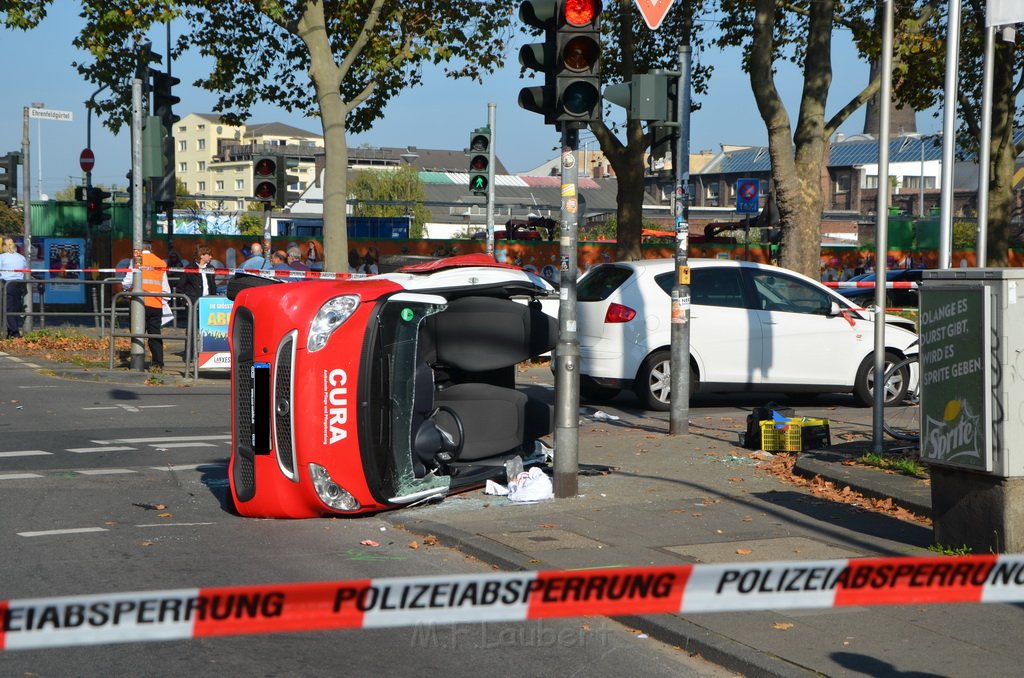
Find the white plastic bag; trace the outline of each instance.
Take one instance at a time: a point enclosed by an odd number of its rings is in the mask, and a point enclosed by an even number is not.
[[[513,502],[532,502],[545,500],[553,498],[553,487],[551,479],[538,467],[533,467],[527,472],[520,473],[515,480],[509,483],[508,492],[509,500]]]

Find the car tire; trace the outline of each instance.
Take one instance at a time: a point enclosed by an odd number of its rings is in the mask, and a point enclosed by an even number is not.
[[[620,388],[598,384],[593,378],[586,376],[580,376],[580,392],[582,397],[591,401],[602,402],[606,402],[612,399],[620,393]]]
[[[874,370],[874,354],[869,354],[864,360],[858,370],[855,381],[853,394],[858,403],[862,406],[868,407],[873,406],[874,400],[873,392]],[[898,374],[894,375],[886,389],[884,404],[885,408],[902,402],[906,395],[909,383],[909,370],[901,370]],[[896,354],[886,351],[885,356],[884,372],[888,372],[891,367],[902,359]]]
[[[646,409],[656,411],[668,411],[670,407],[670,380],[671,376],[670,367],[671,355],[668,350],[659,350],[648,356],[639,369],[634,386],[634,391],[641,402]],[[691,368],[691,394],[696,390],[696,376]]]

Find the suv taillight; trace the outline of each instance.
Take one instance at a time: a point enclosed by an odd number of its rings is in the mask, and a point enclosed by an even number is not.
[[[630,322],[636,315],[636,311],[623,305],[615,303],[611,303],[607,310],[604,321],[607,324]]]

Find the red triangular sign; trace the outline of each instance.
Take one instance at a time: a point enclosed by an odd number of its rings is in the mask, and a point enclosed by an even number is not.
[[[675,0],[635,0],[635,4],[639,9],[645,21],[651,30],[658,29]]]

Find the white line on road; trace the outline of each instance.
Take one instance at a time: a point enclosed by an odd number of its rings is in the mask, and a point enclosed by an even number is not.
[[[154,443],[165,442],[169,443],[195,441],[230,441],[231,437],[228,433],[227,435],[200,436],[174,436],[170,437],[138,438],[103,440],[92,440],[91,442],[101,445],[120,444],[131,444]]]
[[[13,480],[35,478],[42,478],[43,476],[38,474],[30,473],[13,473],[9,474],[0,474],[0,481],[5,480]]]
[[[109,469],[86,469],[73,471],[76,473],[81,475],[96,476],[122,474],[133,474],[137,472],[129,469],[114,468]]]
[[[203,447],[214,447],[217,445],[205,442],[179,442],[177,443],[153,443],[149,446],[159,449],[184,448]]]
[[[94,527],[90,528],[79,528],[61,529],[41,531],[19,532],[17,536],[28,537],[51,536],[58,535],[73,534],[99,532],[104,532],[109,531],[105,528]]]
[[[81,408],[86,411],[103,410],[113,410],[122,409],[128,412],[139,412],[144,409],[165,408],[170,408],[177,407],[177,405],[136,405],[119,404],[112,406],[85,407]]]
[[[162,471],[172,471],[190,470],[200,472],[223,470],[228,467],[228,463],[203,463],[195,465],[181,465],[169,464],[162,466],[152,466],[150,469]]]
[[[167,523],[145,524],[138,524],[135,526],[139,528],[160,527],[174,527],[197,526],[215,525],[215,522],[195,522],[193,523]]]
[[[14,457],[37,456],[50,455],[53,453],[40,450],[23,450],[21,451],[16,451],[0,452],[0,457]]]
[[[84,448],[67,448],[66,451],[77,453],[110,452],[115,451],[126,451],[135,450],[138,448],[128,447],[108,446],[106,447]]]

